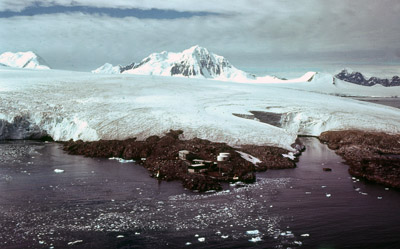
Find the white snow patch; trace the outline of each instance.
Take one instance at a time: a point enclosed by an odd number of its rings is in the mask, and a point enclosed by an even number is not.
[[[289,152],[288,154],[282,154],[282,156],[290,159],[291,160],[295,160],[296,157],[295,156],[293,152]]]
[[[242,158],[254,164],[255,165],[257,165],[257,163],[261,163],[262,161],[256,157],[253,156],[244,152],[239,151],[235,151],[238,152],[241,156]]]

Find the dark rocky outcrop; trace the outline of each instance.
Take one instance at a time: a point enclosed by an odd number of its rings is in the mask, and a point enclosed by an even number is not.
[[[136,63],[135,64],[134,62],[130,64],[125,66],[121,66],[120,71],[121,74],[123,72],[129,70],[135,67]]]
[[[369,181],[374,182],[395,188],[400,189],[400,135],[390,135],[385,133],[375,132],[369,132],[354,130],[348,131],[331,131],[325,132],[320,135],[320,141],[325,143],[339,155],[343,157],[347,164],[350,166],[349,173],[354,176],[363,178]]]
[[[206,140],[196,138],[189,140],[180,140],[181,131],[171,131],[162,137],[152,136],[143,141],[138,141],[134,138],[120,141],[116,140],[102,140],[93,142],[71,141],[64,143],[64,150],[71,154],[105,158],[114,157],[120,157],[126,159],[134,159],[148,169],[152,175],[157,177],[162,180],[178,180],[182,182],[184,187],[193,190],[204,191],[221,189],[220,182],[237,180],[245,182],[255,182],[255,177],[254,172],[269,169],[294,168],[296,163],[281,155],[289,152],[285,149],[267,146],[259,146],[249,145],[243,146],[239,149],[231,147],[224,143],[217,143]],[[189,161],[179,160],[178,153],[181,150],[190,150],[196,158],[216,162],[217,155],[222,152],[226,152],[230,153],[230,159],[226,162],[218,162],[218,166],[211,166],[206,173],[188,174]],[[239,150],[259,158],[262,162],[255,165],[244,159],[241,156],[236,150]]]
[[[400,80],[399,76],[393,76],[391,80],[387,79],[383,79],[376,77],[372,77],[368,79],[363,75],[359,72],[354,72],[350,73],[346,70],[343,70],[335,76],[337,78],[344,81],[364,86],[373,86],[377,84],[379,84],[386,87],[396,86],[400,86]]]

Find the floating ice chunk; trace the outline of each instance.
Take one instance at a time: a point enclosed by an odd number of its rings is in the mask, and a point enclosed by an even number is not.
[[[385,188],[386,191],[390,190],[388,189],[390,188]]]
[[[199,240],[197,241],[201,242],[205,242],[205,238],[203,237],[201,237],[197,239]]]
[[[377,199],[381,200],[383,197],[378,196]]]
[[[307,233],[299,235],[302,237],[309,237],[311,235]]]
[[[330,198],[331,196],[332,195],[327,193],[326,196],[326,197]]]
[[[228,238],[230,236],[228,235],[222,235],[221,238],[224,239]]]
[[[300,246],[302,245],[302,242],[300,241],[294,241],[293,243]]]
[[[312,193],[310,192],[305,192],[305,194],[310,195]]]
[[[115,238],[124,238],[124,235],[119,235]]]
[[[134,163],[135,161],[136,160],[130,159],[126,159],[115,157],[110,157],[109,160],[116,160],[121,163]]]
[[[293,152],[289,152],[288,154],[282,154],[282,156],[290,159],[291,160],[295,160],[295,156]]]
[[[221,235],[221,233],[222,232],[218,231],[217,230],[216,235]]]
[[[59,169],[55,169],[54,172],[57,173],[64,173],[65,170]]]
[[[68,241],[68,245],[73,245],[78,244],[83,242],[83,240],[75,240],[77,241],[69,242]]]
[[[185,246],[186,245],[187,246],[193,244],[190,242],[186,242]]]
[[[245,232],[247,233],[245,234],[250,235],[256,235],[260,233],[259,230],[250,230]]]
[[[325,188],[328,187],[324,185],[322,186],[321,187],[321,188]]]
[[[254,237],[250,239],[249,238],[249,242],[253,242],[254,243],[262,241],[262,239],[261,238],[257,236],[258,237]]]

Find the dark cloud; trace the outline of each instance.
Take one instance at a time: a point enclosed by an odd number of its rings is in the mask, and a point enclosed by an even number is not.
[[[365,62],[384,61],[390,62],[399,59],[398,41],[400,40],[399,23],[400,2],[396,0],[344,0],[322,1],[317,0],[289,1],[228,1],[221,0],[212,5],[204,1],[197,2],[189,1],[124,1],[120,0],[110,1],[78,1],[56,0],[54,4],[66,6],[84,4],[98,8],[128,8],[151,9],[157,4],[160,9],[180,11],[204,11],[219,13],[219,16],[193,16],[189,18],[172,20],[141,19],[133,17],[120,18],[94,14],[72,13],[43,15],[27,17],[0,18],[0,51],[12,51],[35,50],[54,66],[60,68],[90,70],[105,62],[124,64],[140,60],[152,52],[169,51],[180,51],[196,44],[207,47],[211,51],[225,56],[238,66],[255,65],[263,66],[278,61],[310,60],[361,61]],[[21,10],[31,5],[30,1],[5,1],[0,4],[0,10],[8,9]]]

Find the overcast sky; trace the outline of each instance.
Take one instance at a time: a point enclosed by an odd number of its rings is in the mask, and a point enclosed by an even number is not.
[[[32,50],[42,56],[53,68],[81,70],[91,70],[107,62],[114,64],[126,64],[139,61],[153,52],[170,51],[178,52],[197,44],[204,47],[217,54],[225,56],[231,63],[240,68],[263,67],[279,63],[291,63],[305,61],[318,64],[322,61],[373,63],[400,63],[400,0],[332,0],[328,1],[316,0],[223,0],[216,1],[162,0],[111,0],[54,0],[50,1],[24,0],[0,0],[0,53],[7,51],[15,52]]]

